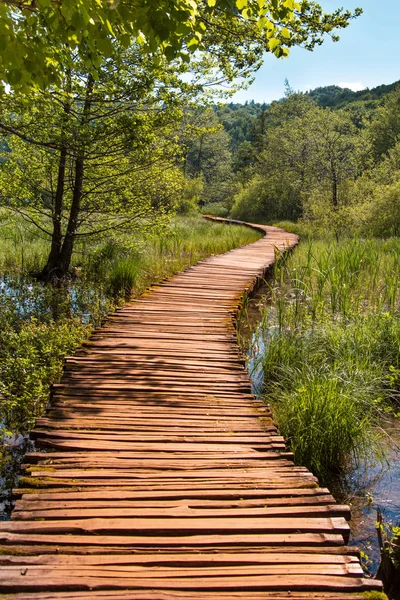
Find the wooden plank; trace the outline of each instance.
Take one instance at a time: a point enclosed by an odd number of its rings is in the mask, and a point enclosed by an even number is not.
[[[48,508],[36,510],[34,514],[28,510],[23,511],[19,510],[13,512],[13,520],[43,519],[52,520],[87,518],[137,518],[144,517],[149,518],[178,517],[204,517],[208,519],[216,517],[232,517],[232,507],[222,508],[204,508],[198,509],[186,507],[156,508],[123,508],[116,506],[104,508],[91,506],[87,508],[80,506],[74,509],[70,507],[49,510]],[[298,507],[292,506],[287,507],[235,508],[234,513],[235,518],[261,516],[281,517],[286,516],[307,518],[328,515],[332,517],[340,517],[349,518],[349,507],[340,505],[325,505],[321,506],[302,506]],[[224,525],[223,520],[220,527]]]
[[[206,533],[219,532],[223,533],[229,531],[233,533],[242,531],[249,534],[257,532],[264,533],[289,532],[293,531],[308,532],[329,532],[334,531],[346,535],[350,529],[347,523],[342,517],[322,518],[324,517],[307,518],[285,517],[287,518],[248,517],[244,519],[238,519],[232,517],[207,518],[207,521],[193,517],[171,517],[167,519],[155,517],[147,519],[143,518],[106,518],[72,519],[68,521],[28,521],[4,522],[1,526],[2,533],[10,531],[15,532],[28,532],[50,534],[54,532],[59,533],[92,533],[97,534],[133,532],[191,532],[195,533],[199,531]]]
[[[350,555],[326,554],[291,552],[283,552],[281,547],[279,552],[236,553],[227,553],[221,552],[214,554],[198,553],[194,555],[188,554],[139,554],[135,556],[129,555],[103,555],[81,556],[78,563],[83,569],[85,565],[145,565],[164,566],[170,564],[174,566],[193,566],[198,564],[210,566],[221,565],[257,565],[332,564],[338,565],[347,564],[359,564],[357,557]],[[77,565],[76,557],[69,555],[45,555],[37,557],[27,556],[4,556],[0,557],[0,564],[8,566],[13,565]]]
[[[139,500],[152,499],[188,499],[208,499],[221,500],[228,499],[237,501],[250,498],[267,499],[273,498],[314,497],[325,496],[328,492],[326,488],[310,487],[302,487],[296,488],[286,487],[282,489],[275,486],[269,489],[256,487],[254,489],[238,487],[233,485],[228,488],[219,488],[213,491],[195,490],[185,490],[184,492],[176,490],[156,490],[152,489],[145,492],[122,485],[119,491],[102,485],[101,490],[72,490],[60,488],[51,491],[39,489],[30,492],[26,497],[27,502],[36,499],[59,501],[67,499],[103,500],[105,498],[127,500],[135,499]],[[18,489],[14,490],[16,494]]]
[[[284,533],[266,533],[250,534],[241,532],[240,534],[203,534],[159,536],[153,535],[103,535],[97,534],[89,535],[81,534],[77,535],[71,534],[65,535],[45,533],[28,532],[18,533],[12,530],[14,526],[18,526],[20,522],[14,523],[2,523],[0,529],[0,543],[7,545],[53,544],[56,549],[65,546],[73,547],[84,546],[94,546],[105,547],[114,546],[120,549],[129,546],[136,549],[149,548],[154,552],[155,547],[162,548],[197,548],[212,547],[217,551],[219,547],[228,546],[235,549],[250,545],[254,548],[259,547],[264,551],[266,547],[275,546],[290,547],[311,546],[323,549],[324,546],[343,546],[344,542],[343,536],[338,533]],[[7,524],[9,531],[4,530]]]
[[[365,600],[365,596],[361,593],[351,592],[315,592],[311,591],[303,592],[299,591],[293,592],[277,591],[271,592],[265,591],[259,592],[252,590],[251,592],[241,591],[240,592],[232,591],[227,592],[215,590],[211,592],[203,591],[200,597],[205,600],[268,600],[272,598],[275,600],[312,600],[316,599],[321,600]],[[19,593],[12,596],[12,600],[34,600],[39,598],[41,600],[68,600],[72,599],[87,600],[144,600],[143,591],[127,590],[97,591],[92,590],[88,592],[82,591],[77,592],[71,591],[66,593],[57,591],[34,593]],[[198,600],[199,596],[197,592],[177,590],[148,590],[151,595],[151,600]],[[148,600],[148,595],[144,597]]]
[[[29,511],[32,519],[36,517],[40,511],[47,511],[48,518],[54,518],[55,514],[59,515],[64,509],[82,509],[82,515],[87,508],[92,511],[91,516],[95,516],[96,510],[104,508],[119,510],[123,508],[139,509],[158,508],[166,509],[171,508],[205,508],[209,509],[236,508],[278,507],[283,508],[290,507],[295,517],[297,508],[305,506],[311,511],[313,507],[322,508],[330,505],[330,514],[340,513],[347,518],[349,513],[349,507],[342,508],[332,504],[333,500],[332,496],[321,496],[313,498],[307,497],[268,499],[253,499],[232,501],[222,500],[187,500],[167,500],[112,500],[105,498],[94,500],[78,499],[44,501],[39,498],[32,499],[27,494],[18,504],[13,512],[12,519],[20,518],[24,520],[25,511]]]
[[[51,577],[47,576],[40,581],[40,588],[46,591],[66,588],[70,590],[117,589],[167,589],[178,590],[183,589],[195,591],[198,593],[204,590],[236,590],[252,591],[257,590],[301,590],[342,591],[382,589],[378,582],[358,576],[344,576],[325,574],[288,574],[283,573],[275,575],[268,575],[237,576],[187,577],[159,578],[155,575],[151,579],[133,575],[122,578],[114,577],[110,578],[102,577],[77,577],[65,575]],[[36,590],[38,586],[38,578],[33,571],[32,575],[20,571],[19,578],[14,574],[10,577],[0,578],[0,589],[6,591]]]
[[[265,591],[259,592],[252,590],[251,592],[241,591],[240,592],[232,591],[227,592],[214,590],[213,592],[202,591],[201,598],[205,600],[268,600],[272,598],[274,600],[312,600],[316,599],[321,600],[365,600],[365,594],[354,592],[315,592],[311,591],[303,592],[299,591],[293,592],[277,591],[271,592]],[[41,592],[39,595],[35,593],[20,593],[13,595],[12,600],[34,600],[39,598],[41,600],[68,600],[72,599],[87,600],[144,600],[143,591],[127,590],[97,591],[92,590],[88,592],[82,591],[76,592],[70,591],[66,593],[57,591],[47,592]],[[178,590],[148,590],[151,595],[151,600],[199,600],[199,592],[195,592]],[[148,595],[144,597],[148,600]]]
[[[337,505],[327,489],[319,487],[315,477],[302,467],[295,466],[267,406],[255,399],[237,346],[234,324],[243,290],[251,290],[275,259],[275,249],[293,246],[298,238],[274,228],[258,226],[269,235],[255,244],[208,259],[147,291],[142,297],[115,311],[73,357],[66,357],[62,383],[53,386],[51,408],[38,420],[32,436],[45,452],[28,452],[23,466],[26,472],[14,494],[17,499],[11,521],[0,523],[0,593],[12,594],[13,600],[73,600],[263,600],[360,599],[364,590],[380,589],[380,583],[363,578],[357,550],[347,547],[349,507]]]

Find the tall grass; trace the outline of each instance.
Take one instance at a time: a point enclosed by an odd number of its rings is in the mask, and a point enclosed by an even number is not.
[[[258,333],[265,351],[259,359],[263,368],[265,397],[272,405],[282,433],[294,452],[296,461],[307,466],[326,483],[333,475],[351,464],[356,465],[360,458],[380,453],[377,427],[386,411],[398,411],[400,354],[399,275],[400,239],[395,238],[384,241],[352,239],[337,241],[312,241],[301,244],[292,256],[288,255],[275,266]]]
[[[114,296],[126,297],[133,293],[138,294],[151,284],[187,267],[211,255],[223,253],[239,246],[253,242],[260,238],[260,233],[246,227],[210,222],[198,215],[182,217],[174,217],[169,228],[154,235],[140,235],[136,232],[125,231],[120,233],[114,233],[111,237],[77,243],[72,265],[77,275],[88,282],[100,282],[105,288],[106,292]],[[49,243],[33,226],[29,226],[20,218],[4,211],[0,215],[0,273],[23,274],[39,270],[44,266],[49,250]]]

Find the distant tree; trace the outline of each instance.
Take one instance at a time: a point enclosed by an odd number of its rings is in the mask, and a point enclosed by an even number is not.
[[[335,209],[339,206],[341,185],[344,181],[354,178],[361,172],[368,146],[346,112],[320,108],[306,94],[292,94],[283,101],[274,103],[262,116],[263,131],[255,141],[254,163],[250,179],[236,197],[233,212],[236,217],[243,216],[250,210],[255,211],[259,218],[274,219],[288,218],[295,219],[301,216],[310,196],[316,194],[328,199],[330,206]]]
[[[367,129],[367,132],[372,145],[375,160],[379,160],[387,154],[391,148],[393,148],[399,139],[400,133],[400,85],[392,92],[386,96],[382,106],[378,107]]]
[[[348,116],[344,111],[331,111],[327,109],[318,108],[309,112],[305,121],[305,126],[307,130],[307,140],[311,148],[310,160],[314,181],[319,182],[327,181],[331,188],[331,203],[334,208],[339,207],[339,185],[348,178],[354,178],[361,173],[363,161],[368,151],[365,142]]]
[[[377,107],[382,99],[396,88],[397,83],[378,86],[374,88],[355,91],[348,88],[344,88],[334,85],[316,88],[307,92],[321,107],[328,107],[336,109],[345,108],[351,108],[354,103],[365,103],[370,105],[370,107]]]
[[[243,142],[252,141],[253,129],[255,121],[261,112],[265,110],[266,106],[255,102],[251,102],[246,104],[237,104],[231,103],[227,104],[223,104],[214,108],[219,122],[222,124],[230,139],[230,149],[234,155]]]
[[[204,182],[203,192],[201,198],[201,203],[216,202],[227,202],[231,196],[232,170],[232,158],[230,150],[230,138],[218,120],[216,114],[211,108],[194,114],[190,122],[185,126],[184,172],[187,177],[194,179],[201,177]]]

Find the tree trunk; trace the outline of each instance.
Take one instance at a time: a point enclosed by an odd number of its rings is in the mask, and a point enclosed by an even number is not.
[[[332,203],[334,208],[336,209],[338,206],[338,190],[337,179],[335,175],[334,176],[332,182]]]
[[[83,142],[81,150],[75,160],[73,193],[71,206],[67,228],[63,242],[58,254],[55,266],[55,272],[59,278],[65,277],[69,272],[71,261],[78,225],[79,216],[81,208],[82,193],[83,189],[84,169],[85,155]],[[88,116],[91,108],[94,83],[93,77],[90,74],[87,79],[85,100],[79,126],[82,129],[87,123]]]
[[[75,160],[75,175],[72,201],[70,213],[67,230],[62,246],[58,263],[58,271],[62,277],[68,273],[70,266],[76,234],[81,204],[84,169],[84,159],[82,155]]]
[[[57,187],[55,197],[53,217],[52,215],[53,228],[50,253],[47,262],[40,275],[40,278],[46,280],[50,280],[58,277],[57,269],[62,245],[62,215],[66,165],[67,151],[65,147],[61,148],[58,170]]]
[[[54,206],[52,218],[53,227],[50,253],[47,262],[40,275],[41,279],[48,281],[59,277],[58,270],[58,266],[62,245],[63,236],[62,233],[62,216],[65,185],[65,178],[67,159],[66,131],[69,115],[71,111],[71,104],[69,98],[64,105],[64,115],[62,125],[62,134],[61,141],[62,141],[58,166],[57,187],[54,202]],[[71,72],[67,72],[67,84],[66,89],[67,93],[71,93]]]

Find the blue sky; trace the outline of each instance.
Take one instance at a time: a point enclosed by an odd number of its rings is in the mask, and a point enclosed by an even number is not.
[[[297,91],[305,91],[317,87],[335,84],[353,89],[371,88],[381,84],[389,84],[400,79],[400,0],[319,0],[326,13],[343,6],[350,10],[360,6],[365,13],[350,23],[348,28],[339,32],[340,42],[332,43],[328,37],[324,44],[311,52],[298,48],[292,49],[288,59],[277,59],[271,55],[266,55],[264,64],[256,74],[255,82],[246,90],[241,90],[234,95],[231,101],[240,102],[253,99],[257,102],[268,102],[281,98],[284,93],[284,81],[287,77],[292,88]]]

